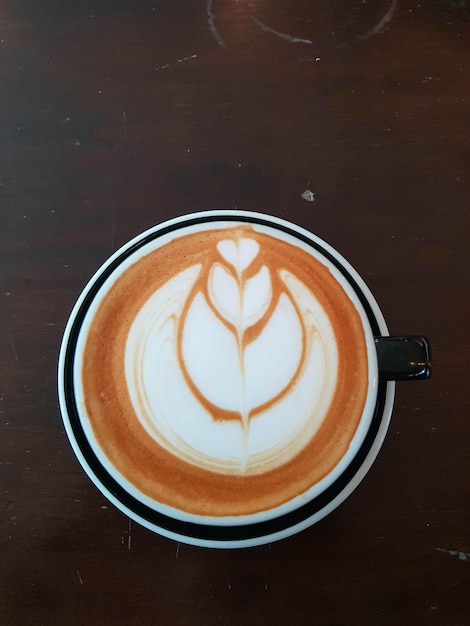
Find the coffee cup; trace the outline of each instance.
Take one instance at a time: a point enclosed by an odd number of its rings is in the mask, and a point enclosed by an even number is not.
[[[67,435],[81,465],[100,491],[126,515],[151,530],[169,538],[199,546],[230,548],[258,545],[281,539],[311,526],[335,509],[357,487],[377,456],[391,419],[396,380],[428,378],[430,374],[429,346],[422,336],[390,337],[382,314],[367,286],[350,264],[330,245],[299,226],[265,214],[234,210],[213,210],[186,215],[155,226],[124,245],[94,275],[81,294],[67,323],[59,356],[58,385],[60,406]]]

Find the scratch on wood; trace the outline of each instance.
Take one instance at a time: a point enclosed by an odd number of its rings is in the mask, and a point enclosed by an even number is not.
[[[470,559],[470,553],[456,550],[441,548],[437,547],[436,551],[448,554],[449,555],[458,557],[459,560],[464,561],[469,561]]]
[[[314,42],[310,41],[312,40],[299,38],[286,33],[280,32],[270,27],[257,19],[253,16],[251,16],[252,21],[259,27],[262,31],[270,33],[274,35],[291,43],[297,44],[298,43],[310,45]]]
[[[209,27],[209,29],[213,35],[219,46],[226,48],[226,44],[218,31],[215,22],[215,18],[212,9],[212,4],[213,4],[212,0],[207,0],[206,9],[207,16],[207,20]]]
[[[11,343],[11,345],[15,359],[16,360],[18,361],[19,359],[15,346],[13,342],[9,342]]]
[[[360,39],[367,39],[377,34],[384,28],[386,24],[390,22],[396,9],[399,0],[392,0],[391,4],[387,12],[379,22],[364,35],[357,37]]]
[[[197,54],[194,54],[189,56],[181,58],[176,61],[177,63],[181,63],[192,59],[197,58]]]
[[[188,56],[178,59],[174,62],[173,63],[183,63],[190,60],[197,58],[198,54],[194,54],[189,56]],[[155,71],[159,71],[167,68],[171,66],[173,64],[172,63],[168,63],[156,68],[155,67]]]
[[[128,538],[127,545],[129,552],[131,549],[131,520],[129,517],[128,522]]]
[[[176,560],[178,560],[179,556],[180,546],[180,542],[177,542],[176,551],[175,561]]]
[[[84,585],[83,580],[78,569],[76,571],[80,584],[80,585]]]

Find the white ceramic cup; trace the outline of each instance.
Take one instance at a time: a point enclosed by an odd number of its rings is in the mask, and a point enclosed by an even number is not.
[[[362,279],[346,260],[329,245],[308,231],[284,220],[263,214],[234,210],[215,210],[186,215],[160,224],[136,237],[120,249],[99,269],[86,286],[74,307],[65,330],[59,358],[58,385],[60,406],[67,434],[81,465],[100,491],[119,509],[131,518],[149,529],[169,538],[198,546],[233,548],[258,545],[278,540],[298,532],[314,524],[332,511],[352,493],[370,468],[380,449],[388,427],[392,411],[396,380],[403,378],[427,378],[430,372],[428,349],[425,339],[416,337],[389,338],[387,327],[378,305]],[[118,445],[121,407],[113,397],[113,411],[107,416],[104,408],[97,417],[93,408],[97,402],[105,408],[109,391],[104,386],[96,401],[89,398],[94,382],[99,376],[90,371],[90,359],[84,357],[91,337],[95,331],[97,311],[119,291],[123,275],[129,276],[150,255],[174,249],[172,242],[201,233],[221,233],[221,241],[228,241],[234,229],[240,228],[249,234],[227,245],[218,243],[217,247],[227,268],[232,263],[232,278],[221,263],[214,263],[216,274],[210,268],[207,280],[212,282],[208,292],[215,303],[215,313],[219,316],[220,336],[224,336],[224,325],[230,327],[229,305],[217,305],[217,288],[223,294],[228,293],[244,269],[258,253],[260,247],[255,238],[270,237],[301,250],[315,260],[337,285],[360,321],[367,371],[362,391],[364,398],[359,421],[339,457],[326,473],[298,492],[294,489],[290,496],[260,508],[222,509],[218,512],[215,504],[204,513],[205,504],[198,508],[197,501],[187,508],[178,502],[178,475],[175,474],[175,501],[167,498],[168,484],[159,498],[159,482],[171,482],[171,477],[158,475],[158,461],[149,470],[140,468],[138,457],[132,460],[133,468],[139,466],[139,477],[121,459],[129,452],[122,443]],[[213,466],[214,476],[222,475],[227,485],[227,501],[231,498],[230,480],[234,474],[234,490],[250,471],[255,476],[263,471],[261,462],[250,470],[251,446],[258,447],[252,458],[268,458],[266,472],[270,471],[271,463],[277,464],[277,470],[295,462],[297,449],[303,446],[306,438],[315,439],[317,430],[309,426],[308,411],[300,420],[289,444],[289,457],[276,457],[284,431],[282,413],[265,411],[264,423],[252,443],[247,434],[252,426],[240,426],[236,420],[206,419],[214,403],[210,382],[206,395],[210,400],[200,402],[197,387],[204,388],[211,364],[217,358],[217,333],[208,332],[204,340],[208,350],[200,350],[201,336],[205,333],[196,316],[195,330],[170,333],[170,344],[162,333],[165,325],[154,311],[160,308],[158,297],[166,302],[179,299],[182,287],[159,289],[145,301],[125,342],[126,364],[117,367],[128,375],[126,394],[130,400],[122,410],[123,414],[132,414],[130,421],[122,420],[122,429],[141,430],[145,441],[157,441],[157,450],[164,449],[165,458],[182,455],[175,467],[182,463],[186,469],[197,466],[200,460],[216,456]],[[175,375],[154,389],[146,369],[153,377],[153,357],[160,378],[170,371],[179,349],[171,344],[172,336],[182,337],[181,351],[189,364],[185,376]],[[274,278],[265,279],[273,269],[262,265],[252,289],[254,301],[261,311],[258,317],[250,310],[245,316],[255,316],[252,326],[269,308],[268,303],[264,309],[259,294],[265,285],[272,286]],[[184,298],[195,291],[198,270],[191,270],[190,262],[187,276],[192,271],[196,279],[187,278],[188,285],[179,310],[176,304],[170,304],[168,319],[177,318],[185,306]],[[218,373],[215,366],[212,373],[217,379],[217,388],[222,395],[238,397],[233,391],[235,383],[225,374]],[[240,477],[230,464],[236,450],[238,435],[247,450]],[[293,416],[303,395],[292,393],[291,398],[283,391],[286,397],[282,406]],[[307,365],[296,368],[295,389],[309,388],[309,381],[302,382],[302,377],[310,376]],[[328,315],[320,311],[315,317],[318,333],[328,335]],[[258,449],[262,443],[263,431],[278,437],[266,454]],[[319,419],[320,425],[330,404],[335,402],[335,390],[326,395],[324,412]],[[101,425],[112,420],[113,438],[108,439]],[[134,305],[135,295],[130,294],[118,310]],[[416,348],[416,340],[420,351],[417,366],[415,356],[410,358],[407,350]],[[315,357],[312,347],[312,367],[322,367],[321,355]],[[135,355],[142,368],[135,374],[128,362],[132,363]],[[295,302],[299,291],[287,295],[302,314],[302,307]],[[189,391],[172,388],[189,379]],[[330,360],[328,343],[325,339],[324,362]],[[195,427],[187,427],[185,420],[200,420]],[[105,341],[106,351],[113,340],[112,332]],[[324,375],[323,389],[328,389],[328,374]],[[227,438],[227,453],[222,442],[216,437]],[[276,375],[284,365],[280,364],[271,370]],[[242,247],[246,248],[247,261],[242,260]],[[169,348],[168,356],[164,356],[162,345]],[[116,332],[116,342],[123,331],[120,327]],[[186,313],[185,323],[189,327],[190,314]],[[143,396],[145,401],[140,412],[139,401]],[[180,479],[181,491],[188,482]],[[286,334],[290,332],[289,322],[285,322]],[[252,395],[259,392],[257,380]],[[172,410],[177,424],[172,428]],[[312,308],[308,299],[304,310]],[[119,394],[126,386],[119,383]],[[199,441],[192,446],[192,435]],[[194,477],[195,489],[201,488]],[[147,453],[152,455],[152,448],[147,446]],[[140,449],[136,444],[134,458]],[[107,381],[113,379],[107,371]],[[145,319],[151,320],[147,329]],[[269,357],[264,362],[269,366]]]

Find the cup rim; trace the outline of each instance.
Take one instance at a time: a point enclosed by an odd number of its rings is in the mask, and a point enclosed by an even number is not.
[[[395,386],[393,382],[378,384],[375,405],[367,431],[356,453],[342,473],[323,491],[306,502],[273,518],[265,519],[251,515],[241,517],[246,521],[224,518],[217,523],[200,518],[196,521],[179,519],[148,506],[130,494],[123,484],[111,475],[96,456],[84,431],[77,408],[73,382],[74,362],[78,336],[86,313],[102,285],[124,260],[148,242],[177,229],[214,221],[247,222],[278,229],[302,241],[316,250],[338,269],[361,303],[373,335],[389,335],[382,313],[367,286],[351,264],[329,244],[309,231],[289,221],[263,213],[230,209],[216,209],[182,215],[156,225],[133,238],[112,254],[90,279],[75,303],[66,326],[59,355],[58,374],[59,402],[64,424],[69,440],[82,467],[99,490],[119,509],[135,521],[164,536],[193,545],[224,548],[260,545],[294,534],[320,520],[339,505],[357,486],[374,461],[385,437],[392,410]]]

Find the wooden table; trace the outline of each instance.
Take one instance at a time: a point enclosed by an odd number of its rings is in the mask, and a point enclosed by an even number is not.
[[[346,2],[197,0],[70,0],[9,0],[0,7],[0,321],[0,492],[2,505],[0,615],[1,625],[135,624],[194,625],[327,624],[331,625],[434,624],[453,626],[469,624],[470,543],[469,296],[469,207],[470,3],[466,0]],[[296,536],[268,546],[231,551],[190,547],[158,536],[128,520],[101,496],[78,464],[64,432],[56,396],[57,353],[67,316],[86,281],[111,253],[136,234],[165,219],[196,210],[234,207],[265,212],[299,223],[331,243],[355,266],[375,294],[393,334],[426,334],[432,343],[434,371],[430,381],[399,384],[391,427],[377,462],[354,494],[328,518]]]

